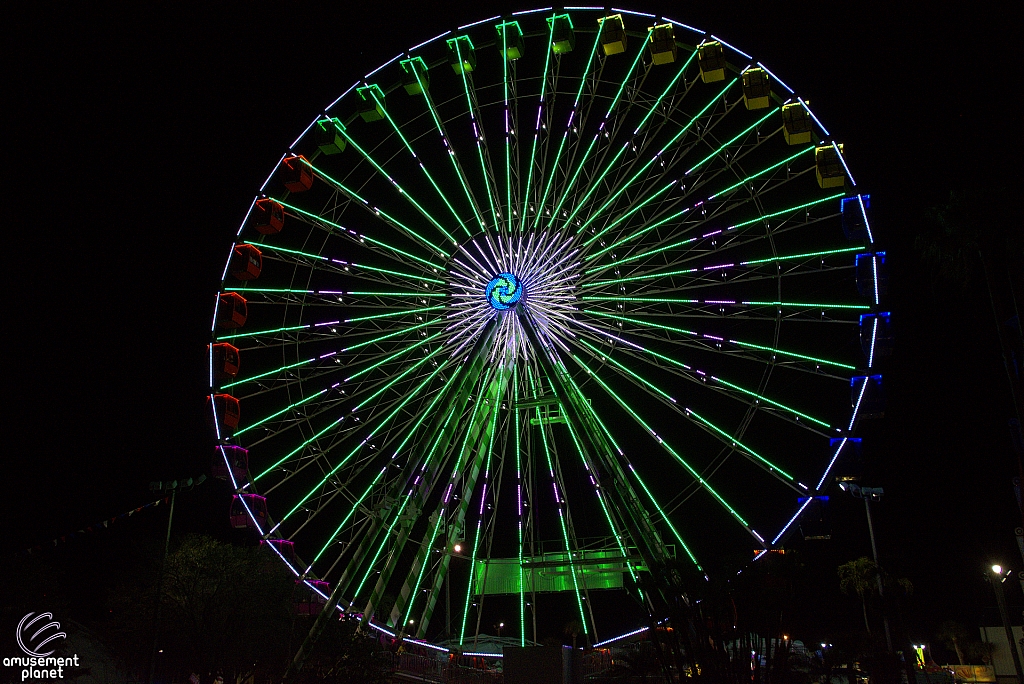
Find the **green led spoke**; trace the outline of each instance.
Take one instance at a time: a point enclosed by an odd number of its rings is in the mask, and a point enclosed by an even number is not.
[[[659,388],[636,373],[627,368],[622,364],[600,351],[599,349],[580,337],[576,340],[585,346],[589,349],[596,355],[613,365],[629,376],[633,378],[652,391],[673,403],[676,403],[675,399]]]
[[[706,270],[699,268],[692,268],[679,270],[652,273],[636,276],[626,277],[580,284],[580,288],[589,288],[598,286],[653,279],[700,272]],[[737,266],[747,266],[765,263],[805,258],[824,256],[842,253],[862,251],[866,248],[864,246],[829,250],[791,255],[778,256],[756,260],[739,262]]]
[[[281,247],[267,243],[257,243],[258,249],[270,249],[275,251],[303,256],[315,260],[330,261],[329,257],[307,253],[300,251]]]
[[[449,239],[453,243],[457,243],[454,237],[421,205],[393,178],[360,146],[356,142],[348,133],[344,127],[336,127],[352,147],[358,151],[381,175],[391,183],[398,192],[402,196],[415,207],[417,211]],[[310,164],[308,165],[315,170],[318,175],[325,175]],[[381,108],[390,122],[390,117],[382,105]],[[341,185],[331,178],[332,184]],[[373,93],[374,101],[380,104],[376,99],[376,95]],[[455,219],[459,220],[457,214]],[[398,136],[402,137],[400,132]],[[425,168],[420,164],[421,168]],[[405,141],[403,136],[403,143]]]
[[[417,339],[414,343],[395,352],[366,368],[357,372],[345,379],[346,383],[380,366],[427,343],[448,332],[443,330],[427,337]]]
[[[588,283],[584,283],[579,286],[581,289],[613,284],[617,284],[672,276],[688,274],[701,271],[697,268],[686,269],[635,276],[599,281]]]
[[[696,481],[733,515],[745,528],[749,530],[749,525],[732,506],[728,504],[706,480],[662,438],[630,407],[628,403],[620,397],[603,382],[597,374],[591,372],[585,363],[573,354],[573,357],[599,385],[644,429],[672,456],[693,476]]]
[[[650,490],[630,463],[629,469],[650,499],[651,501],[682,547],[699,571],[703,572],[703,569],[690,549],[672,523],[669,517],[662,507],[657,502]]]
[[[625,564],[634,581],[638,584],[638,579],[632,563],[630,562],[628,553],[621,540],[621,535],[616,529],[609,512],[605,503],[599,487],[595,487],[595,492],[601,505],[603,511],[607,522],[618,547],[623,556]],[[589,470],[583,450],[575,431],[572,427],[572,423],[567,421],[566,425],[571,436],[581,461],[585,469]]]
[[[552,19],[549,23],[549,37],[545,54],[545,63],[543,75],[541,79],[541,86],[536,124],[531,153],[529,157],[529,167],[526,185],[523,195],[523,207],[520,219],[520,233],[524,230],[533,176],[534,162],[536,157],[537,145],[540,132],[541,114],[545,99],[547,79],[552,51],[550,47],[553,41],[554,27],[555,23]],[[539,204],[537,214],[541,213],[542,208]]]
[[[872,307],[868,305],[834,304],[820,303],[804,303],[773,301],[744,301],[740,304],[754,306],[765,306],[788,307],[801,308],[824,309],[841,309],[868,310]]]
[[[840,367],[851,370],[856,370],[855,366],[801,354],[772,347],[758,345],[751,343],[734,340],[729,340],[730,343],[743,347],[756,349],[784,355],[824,364]]]
[[[503,92],[504,96],[505,116],[505,158],[506,180],[506,224],[511,232],[512,218],[512,175],[511,152],[511,132],[510,128],[511,112],[509,104],[509,65],[507,39],[507,32],[502,24],[500,32],[502,37]]]
[[[329,389],[324,389],[306,398],[291,404],[280,410],[242,429],[235,432],[235,436],[240,435],[265,423],[281,415],[326,393]]]
[[[424,557],[415,583],[409,597],[405,615],[401,625],[395,625],[395,628],[404,632],[409,623],[409,617],[414,606],[422,579],[430,560],[429,557]],[[432,549],[436,540],[441,525],[445,519],[443,507],[439,512],[438,518],[434,526],[427,549]]]
[[[346,319],[342,322],[347,323],[393,317],[430,311],[444,309],[443,305],[432,306],[389,313],[381,314]]]
[[[267,330],[257,331],[245,332],[228,335],[217,335],[217,341],[247,337],[255,337],[272,334],[280,332],[286,332],[311,328],[312,324],[305,324],[307,325],[289,326]]]
[[[606,247],[595,253],[588,255],[583,258],[584,262],[594,259],[614,249],[624,243],[635,239],[691,211],[692,209],[688,208],[677,212],[629,235]],[[697,237],[682,240],[664,248],[657,250],[662,251],[697,241]],[[605,270],[608,266],[601,266],[584,271],[588,274],[597,271]],[[617,261],[613,264],[627,263],[628,259]]]
[[[841,192],[821,199],[815,200],[793,207],[771,213],[730,226],[727,230],[734,230],[781,215],[797,211],[842,197],[845,193]],[[612,264],[587,270],[585,274],[606,269],[614,265],[620,265],[640,259],[675,248],[687,243],[694,241],[699,238],[690,238],[685,240],[666,246],[645,251],[635,255],[617,261]],[[664,219],[663,223],[670,219]]]
[[[442,363],[410,393],[406,397],[389,415],[385,417],[369,435],[323,477],[321,481],[315,486],[278,522],[278,527],[312,497],[315,491],[321,487],[357,453],[361,450],[363,446],[376,432],[380,430],[412,400],[426,384],[430,382],[441,369],[445,367],[446,363]],[[312,437],[260,475],[264,475],[275,467],[303,449],[309,444],[342,422],[342,418],[340,418]]]
[[[740,265],[745,266],[764,263],[804,258],[823,256],[842,253],[861,251],[866,249],[863,245],[857,247],[843,248],[791,255],[778,256],[756,260],[740,262]]]
[[[470,420],[467,424],[466,434],[463,440],[458,460],[452,474],[452,485],[468,466],[466,459],[466,451],[473,427],[476,423],[480,408],[484,403],[484,399],[487,392],[486,388],[491,379],[489,374],[482,384],[482,388],[475,401]],[[479,541],[479,530],[474,542],[471,560],[468,585],[461,626],[459,645],[463,645],[470,601],[473,594],[473,569]],[[497,406],[492,406],[490,411],[497,412]],[[471,493],[464,492],[464,497],[471,496]]]
[[[391,125],[397,135],[402,141],[405,147],[419,166],[428,180],[439,196],[449,209],[456,220],[468,236],[470,232],[444,193],[435,181],[425,166],[416,154],[411,145],[402,133],[400,128],[392,118],[382,102],[377,97],[375,90],[371,88],[370,93],[376,103],[384,113],[385,117]],[[454,242],[454,238],[442,228],[440,229]],[[413,69],[414,74],[417,69]]]
[[[402,501],[401,505],[395,514],[374,557],[371,561],[362,579],[353,593],[353,597],[358,596],[369,577],[380,556],[383,551],[385,546],[390,539],[393,528],[398,523],[407,504],[415,498],[412,495],[399,497]],[[438,435],[426,457],[426,463],[429,463],[432,458],[438,444],[454,413],[454,409],[448,411],[447,416],[441,431]],[[438,394],[442,394],[452,381],[450,380]]]
[[[591,405],[589,401],[582,402],[587,408],[589,413],[601,429],[609,441],[619,454],[622,455],[623,451],[613,437],[610,432]],[[579,396],[585,399],[582,390],[569,373],[565,366],[560,361],[560,367],[563,369],[564,375],[572,385]]]
[[[546,227],[550,228],[563,204],[572,192],[588,158],[596,145],[604,128],[603,124],[592,140],[580,161],[573,176],[561,194],[561,198],[552,213],[552,218]],[[615,96],[612,100],[603,120],[606,124],[617,105],[624,91],[626,84],[632,76],[645,51],[646,40],[638,52],[631,66],[624,77]],[[567,225],[576,212],[576,211],[563,223]],[[601,30],[597,32],[599,42]]]
[[[413,237],[432,248],[436,253],[448,257],[449,253],[378,207],[372,205],[358,194],[311,164],[307,161],[306,164],[320,177],[354,199],[364,204],[368,209],[388,222],[400,228]],[[417,207],[416,202],[396,184],[398,191]],[[424,214],[454,242],[456,241],[429,216]]]
[[[424,356],[424,358],[415,363],[400,374],[396,376],[373,394],[351,410],[355,411],[360,409],[372,402],[406,376],[414,371],[443,350],[443,345],[437,349]]]
[[[771,399],[762,395],[726,381],[716,376],[712,376],[713,380],[743,393],[790,412],[826,428],[832,427],[824,422]]]
[[[815,362],[844,368],[852,370],[857,370],[854,366],[801,354],[794,352],[731,339],[727,342],[743,347],[747,347]],[[597,311],[586,311],[590,315],[615,319],[640,325],[651,328],[660,329],[700,338],[701,334],[697,332],[663,324]]]
[[[362,291],[350,291],[343,293],[347,295],[369,296],[392,297],[390,296],[413,297],[422,297],[443,298],[448,296],[442,293],[403,292],[384,292]]]
[[[358,235],[359,239],[384,248],[388,250],[427,265],[436,271],[445,269],[427,260],[404,251],[387,243],[374,239],[364,235]],[[325,225],[329,226],[349,236],[355,235],[355,233],[334,222],[277,199],[278,203],[290,210],[310,218]]]
[[[351,266],[373,271],[394,275],[411,279],[440,284],[445,284],[445,281],[438,279],[381,268],[353,262],[352,261]]]
[[[630,297],[608,296],[584,296],[579,298],[586,301],[620,301],[643,302],[668,303],[693,304],[699,303],[699,300],[674,298],[644,297]]]
[[[482,231],[486,228],[484,221],[479,211],[478,205],[471,192],[463,172],[448,141],[442,122],[438,116],[429,92],[421,80],[417,69],[412,69],[414,76],[427,104],[430,113],[447,151],[446,155],[449,159],[458,178],[479,225]]]
[[[721,92],[706,105],[684,126],[678,131],[666,145],[647,162],[624,184],[609,197],[596,211],[590,212],[589,218],[577,229],[577,233],[582,232],[609,206],[614,202],[642,175],[654,164],[658,161],[665,152],[678,141],[703,114],[720,100],[737,80],[733,79]],[[567,223],[573,219],[594,192],[598,190],[604,177],[613,170],[614,166],[609,166],[591,185],[591,189],[577,204],[576,208],[568,218]]]
[[[627,242],[631,241],[692,210],[692,208],[686,208],[668,217],[628,235],[614,243],[593,254],[584,257],[584,261],[589,261]],[[813,146],[793,155],[761,171],[751,175],[731,186],[710,196],[704,201],[709,201],[745,184],[754,179],[790,162],[803,154],[814,150]],[[679,246],[696,240],[698,238],[691,238],[672,246]],[[601,269],[593,269],[587,273]]]
[[[226,389],[272,375],[276,374],[283,371],[310,363],[318,359],[314,357],[309,359],[291,364],[285,365],[275,369],[250,377],[227,384],[221,386],[221,390]]]
[[[583,242],[583,247],[587,247],[606,233],[630,218],[637,213],[651,204],[664,193],[677,184],[677,181],[672,181],[646,200],[637,204],[632,209],[625,213],[589,238]]]
[[[523,560],[523,525],[522,494],[523,488],[521,438],[520,412],[518,408],[519,400],[518,365],[513,365],[513,395],[516,467],[517,483],[518,544],[520,603],[520,638],[521,646],[525,646],[526,629],[525,614],[525,594]]]
[[[428,326],[442,322],[440,319],[433,319],[417,325],[409,327],[404,327],[397,331],[390,333],[353,345],[344,348],[339,351],[344,352],[348,352],[372,344]]]
[[[564,492],[561,493],[561,501],[556,501],[567,556],[569,563],[582,624],[585,635],[589,634],[587,626],[587,622],[578,585],[576,568],[572,560],[573,553],[569,540],[563,511],[560,503],[566,502],[564,498]],[[548,443],[547,436],[542,419],[540,408],[536,406],[535,410],[544,448],[545,455],[551,477],[554,483],[557,497],[558,487],[555,478],[555,473]],[[533,374],[531,369],[529,377],[535,400],[537,396]]]
[[[759,172],[747,177],[740,181],[710,196],[708,200],[716,198],[737,188],[758,177],[776,169],[790,162],[803,155],[813,151],[816,147],[812,146],[798,152],[787,158]]]
[[[755,223],[763,221],[767,219],[776,217],[780,215],[807,208],[845,196],[845,192],[840,192],[824,198],[805,203],[791,208],[782,210],[768,214],[736,224],[729,228],[736,229]]]
[[[719,154],[727,147],[732,144],[768,119],[776,114],[780,109],[776,108],[771,110],[753,124],[723,144],[716,150],[698,162],[683,175],[688,176],[705,163]]]
[[[348,521],[359,509],[362,503],[387,470],[385,466],[377,475],[363,493],[354,503],[334,532],[328,537],[328,541],[316,555],[310,565],[310,567],[317,562],[330,546],[334,544],[337,536]]]
[[[270,288],[248,287],[225,287],[223,291],[230,292],[247,292],[270,293],[312,294],[317,294],[319,291],[313,290],[282,288]],[[333,291],[331,294],[335,294]]]
[[[466,97],[467,107],[473,126],[478,156],[484,185],[492,216],[495,220],[495,224],[497,227],[497,214],[485,162],[481,143],[482,133],[481,123],[475,117],[466,69],[460,69]],[[458,40],[454,40],[457,58],[460,64],[464,64]]]
[[[590,71],[600,42],[600,31],[596,31],[595,36],[595,41],[583,75],[580,79],[580,85],[574,103],[570,120],[563,135],[556,153],[552,162],[552,169],[538,207],[543,207],[549,194],[558,169],[558,163],[574,122],[580,100],[587,81],[586,76]],[[538,210],[533,226],[536,228],[543,214]]]
[[[761,456],[717,426],[697,414],[690,409],[686,409],[687,413],[695,417],[701,422],[709,427],[724,438],[730,441],[733,446],[738,446],[748,453],[756,458],[769,467],[770,471],[778,472],[786,478],[792,481],[793,477],[777,466]]]

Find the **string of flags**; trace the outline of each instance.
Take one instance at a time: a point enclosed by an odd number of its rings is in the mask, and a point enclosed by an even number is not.
[[[144,510],[155,507],[161,504],[166,504],[170,502],[169,496],[151,502],[108,519],[105,519],[99,522],[79,530],[54,538],[51,543],[55,547],[70,540],[107,528],[117,522],[130,517]],[[19,552],[18,555],[29,555],[49,547],[50,543],[45,545],[40,544]]]

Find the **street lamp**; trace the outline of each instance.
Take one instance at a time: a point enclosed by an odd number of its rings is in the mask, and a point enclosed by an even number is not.
[[[987,576],[994,589],[998,607],[1019,682],[1024,682],[1024,674],[1009,619],[1005,601],[1003,582],[1013,574],[1012,570],[1004,570],[1002,566],[998,564],[991,565],[992,576]]]
[[[856,498],[864,500],[870,540],[874,560],[877,572],[876,576],[879,595],[882,600],[882,612],[888,652],[893,652],[890,629],[884,603],[883,585],[877,551],[870,506],[871,501],[880,501],[884,493],[884,488],[877,488],[863,487],[851,482],[841,482],[839,485],[842,490],[849,493]]]

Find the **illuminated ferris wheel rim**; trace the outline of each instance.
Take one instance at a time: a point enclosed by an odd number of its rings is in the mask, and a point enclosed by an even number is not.
[[[603,244],[586,236],[584,229],[596,220],[597,216],[619,196],[613,197],[603,206],[592,204],[588,205],[597,211],[586,211],[588,195],[578,204],[570,203],[571,217],[562,224],[562,231],[548,222],[546,234],[521,229],[527,215],[525,199],[523,203],[524,210],[520,212],[520,230],[518,234],[513,225],[504,231],[490,227],[498,224],[497,220],[489,221],[481,217],[486,213],[482,209],[477,213],[483,230],[459,245],[454,239],[450,242],[459,246],[449,256],[451,268],[446,269],[445,278],[450,278],[443,287],[447,288],[453,303],[445,308],[451,309],[446,316],[446,330],[455,330],[444,342],[445,354],[454,363],[447,368],[454,368],[456,364],[464,364],[471,355],[475,340],[475,334],[485,329],[486,325],[497,317],[500,329],[497,335],[505,337],[505,341],[494,346],[499,349],[512,346],[526,355],[530,354],[530,344],[524,332],[516,326],[520,316],[514,312],[525,309],[530,310],[542,339],[546,339],[560,352],[575,359],[577,364],[582,365],[581,376],[592,377],[591,371],[568,347],[569,339],[578,338],[591,349],[590,358],[611,367],[614,362],[610,355],[612,347],[626,349],[636,354],[647,353],[647,349],[621,332],[622,320],[630,320],[625,315],[606,310],[596,309],[597,315],[583,316],[579,311],[579,302],[586,297],[582,289],[586,284],[598,289],[593,291],[599,296],[590,296],[591,301],[599,299],[602,287],[608,287],[599,280],[613,266],[606,266],[587,270],[581,260],[595,252],[602,254]],[[493,22],[502,22],[499,26],[506,27],[528,15],[550,10],[542,9],[516,13],[508,20],[503,20],[500,16],[461,26],[455,32],[449,31],[414,47],[382,65],[346,91],[326,109],[324,114],[317,117],[291,147],[288,152],[298,154],[304,139],[317,124],[326,121],[341,122],[331,117],[332,110],[337,109],[354,90],[360,92],[364,89],[369,89],[370,96],[380,109],[382,102],[374,91],[376,87],[370,79],[405,56],[410,58],[401,62],[402,66],[416,58],[420,53],[439,40],[447,38],[450,46],[453,40],[459,63],[464,61],[462,35],[448,36]],[[870,375],[864,375],[848,425],[835,428],[837,445],[816,487],[800,484],[809,496],[772,541],[768,542],[754,531],[754,535],[767,547],[781,539],[802,513],[814,500],[813,494],[819,492],[828,479],[831,471],[844,447],[847,443],[861,407],[861,401],[865,396],[870,385]],[[717,307],[747,307],[749,311],[759,307],[767,309],[779,308],[780,316],[783,307],[793,306],[791,302],[766,300],[710,299],[697,300],[690,298],[682,302],[698,311],[711,310]],[[647,30],[647,40],[651,39],[655,28],[666,25],[699,34],[702,39],[700,45],[717,43],[749,61],[753,61],[749,56],[715,37],[669,19],[659,19],[653,15],[619,10],[614,10],[620,15],[635,16],[653,20],[654,26]],[[795,96],[791,90],[758,61],[755,67],[762,70],[776,83],[782,86],[792,96],[786,102],[798,107],[827,137],[828,133],[803,101]],[[867,233],[867,250],[873,250],[870,246],[873,240],[868,223],[866,196],[856,194],[843,201],[844,222],[847,202],[862,215],[863,230]],[[607,300],[620,302],[629,300],[639,307],[651,307],[660,300],[666,300],[665,292],[674,292],[678,287],[666,287],[664,292],[653,290],[646,299],[621,296]],[[281,198],[280,202],[292,216],[323,224],[323,217],[316,217]],[[840,147],[832,141],[831,146],[835,152],[835,161],[841,164],[842,179],[849,182],[855,191],[855,183],[847,167]],[[550,207],[557,218],[567,197],[554,194],[547,199],[547,205],[542,197],[540,208]],[[878,332],[878,318],[873,321],[870,336],[870,354],[867,368],[873,367],[876,336]],[[697,239],[708,241],[724,231],[734,230],[742,226],[733,225],[697,234]],[[214,388],[211,398],[219,439],[223,437],[220,433],[220,424],[216,417],[217,405],[215,398],[216,386],[213,382],[214,365],[211,346],[211,384]],[[263,537],[268,537],[279,529],[281,522],[277,523],[269,532],[261,527],[260,523],[246,504],[246,512],[256,525]],[[502,203],[499,196],[495,204],[505,217],[517,216],[515,211],[509,211],[510,206],[514,209],[519,206],[510,202]],[[578,226],[584,221],[588,224],[565,240],[563,232],[572,232],[564,229],[579,215]],[[328,178],[319,167],[319,163],[315,164],[308,162],[303,158],[299,164],[307,164],[314,178]],[[655,268],[653,271],[641,272],[632,277],[637,280],[645,278],[656,281],[663,275]],[[257,489],[251,484],[240,484],[235,478],[233,473],[229,473],[237,492],[253,492]],[[300,567],[291,561],[284,559],[297,575],[304,577],[309,575],[312,564],[307,568]],[[723,269],[727,267],[734,267],[733,263],[725,264],[705,263],[693,270]],[[598,315],[618,321],[619,331],[612,327],[600,327]],[[552,16],[548,21],[549,39],[553,36],[557,17],[571,15],[552,12]],[[335,294],[351,297],[353,293],[342,291],[332,292],[323,290],[310,292],[316,296]],[[534,39],[546,32],[542,27],[532,32],[522,33],[522,37]],[[699,211],[705,200],[701,200],[687,207],[681,212]],[[874,280],[874,305],[879,305],[878,278],[876,273]],[[414,64],[412,68],[416,84],[424,90],[421,77]],[[444,249],[437,249],[433,242],[427,241],[434,250],[427,249],[428,254],[445,255]],[[363,238],[350,228],[344,228],[342,224],[332,223],[330,225],[347,230],[362,242]],[[707,423],[713,429],[718,429],[710,422],[686,408],[685,413],[688,417],[692,412],[701,421]],[[263,193],[274,174],[261,187],[259,200],[271,198]],[[512,32],[511,28],[499,29],[499,34],[504,41]],[[594,11],[604,14],[604,10],[585,8],[572,11],[579,13]],[[873,269],[877,269],[878,260],[871,251],[870,261]],[[615,263],[626,263],[632,258],[636,261],[641,261],[635,254],[624,256],[625,261]],[[248,215],[239,231],[239,235],[251,223]],[[604,341],[613,346],[603,352],[598,343]],[[355,146],[355,140],[347,133],[343,133],[350,146]],[[245,292],[243,288],[224,287],[224,291]],[[808,309],[823,308],[816,304],[799,304]],[[286,162],[290,155],[286,152],[275,172]],[[446,125],[452,124],[458,117],[454,116],[442,122]],[[593,46],[596,51],[601,36],[599,30]],[[506,42],[497,49],[508,52],[510,45]],[[661,444],[662,440],[651,428],[646,428]],[[508,359],[503,355],[493,355],[491,360]],[[642,48],[636,57],[637,61],[647,51]],[[677,186],[682,185],[684,179],[676,179],[673,184]],[[539,244],[545,244],[549,250],[535,249]],[[762,220],[767,220],[765,212],[758,208]],[[398,183],[388,175],[391,183],[398,189]],[[662,153],[658,152],[653,158],[655,164]],[[519,125],[530,127],[525,118]],[[830,147],[822,140],[819,148]],[[826,199],[833,200],[840,196],[833,194]],[[743,433],[744,427],[735,435],[738,439]],[[378,165],[368,155],[369,164]],[[214,328],[217,328],[218,312],[215,316]],[[503,60],[505,64],[507,81],[508,60]],[[448,231],[442,230],[447,238],[452,238]],[[225,269],[225,282],[231,262]],[[614,277],[618,278],[618,268],[616,264]],[[500,102],[496,101],[487,106],[497,106]],[[597,132],[605,130],[603,122]],[[499,291],[499,296],[491,298],[495,291]],[[696,56],[698,50],[694,49],[691,59]],[[569,126],[576,122],[570,116]],[[537,116],[539,134],[540,111]],[[507,301],[500,299],[504,291]],[[400,193],[408,194],[406,190],[399,188]],[[774,466],[769,465],[767,470],[776,470]],[[754,67],[751,63],[743,72]],[[627,32],[631,36],[644,35]],[[527,141],[523,145],[528,145],[528,136],[523,136]],[[750,458],[750,454],[742,453],[744,457]],[[743,421],[744,426],[749,422],[749,418]],[[742,450],[753,452],[746,446]],[[470,104],[471,117],[474,105]],[[257,206],[255,201],[250,214]],[[781,350],[772,348],[774,354]],[[696,374],[707,375],[702,370]],[[733,441],[733,451],[738,443]],[[752,404],[750,415],[755,411]],[[580,33],[586,33],[581,26]],[[464,68],[462,78],[466,79]],[[559,492],[556,485],[556,499]],[[574,106],[573,117],[577,113]],[[420,138],[410,138],[416,142]],[[457,232],[453,226],[451,233]],[[853,390],[856,396],[858,387]],[[477,124],[474,119],[474,131]],[[509,280],[507,276],[512,276],[513,280]],[[275,552],[281,552],[274,546]],[[673,306],[680,303],[673,301]],[[680,74],[686,70],[685,65]],[[729,340],[730,345],[736,341]],[[725,338],[717,338],[724,342]],[[359,89],[360,83],[365,84]],[[702,481],[698,474],[697,480]],[[756,458],[762,458],[755,453]],[[628,149],[623,145],[622,150]],[[584,347],[577,345],[580,350]]]

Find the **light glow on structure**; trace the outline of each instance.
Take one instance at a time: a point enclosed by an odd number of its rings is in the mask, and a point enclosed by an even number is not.
[[[594,11],[575,17],[575,56],[550,48],[556,40],[551,7],[463,24],[413,47],[366,74],[380,122],[338,129],[340,139],[317,152],[309,139],[321,114],[293,143],[315,180],[310,192],[282,189],[279,160],[258,196],[281,205],[287,218],[283,241],[266,225],[254,225],[251,203],[225,267],[215,304],[211,343],[236,341],[241,371],[216,369],[212,345],[207,356],[214,432],[236,493],[269,496],[266,527],[310,551],[303,577],[347,578],[335,585],[342,614],[359,615],[371,629],[438,652],[451,652],[424,640],[438,596],[454,587],[466,609],[444,616],[471,640],[477,563],[493,562],[492,540],[510,568],[506,606],[509,638],[525,646],[530,612],[530,555],[544,525],[566,555],[564,591],[575,592],[584,639],[589,641],[609,628],[590,615],[580,539],[599,525],[632,574],[636,544],[617,516],[646,514],[658,531],[654,545],[677,540],[700,574],[706,549],[684,543],[710,507],[721,525],[744,530],[759,549],[755,561],[790,533],[812,499],[821,494],[856,424],[872,375],[853,387],[854,402],[815,401],[851,378],[865,362],[830,352],[841,335],[859,334],[856,317],[879,309],[881,254],[873,251],[866,195],[848,206],[869,237],[836,245],[843,192],[823,191],[815,184],[814,147],[781,145],[781,100],[806,102],[761,63],[771,78],[775,102],[749,112],[728,96],[747,62],[730,62],[731,81],[695,88],[697,54],[680,45],[673,65],[649,69],[647,40],[634,40],[655,15],[619,9],[634,33],[621,55],[602,54],[599,15],[605,8],[567,8]],[[765,492],[759,477],[808,497],[780,529],[729,491]],[[682,486],[693,493],[673,500],[670,484],[640,480],[629,459],[637,455],[677,462]],[[237,243],[259,246],[266,265],[258,281],[235,279],[229,264]],[[457,583],[434,561],[408,562],[410,547],[453,557],[457,553],[472,565]],[[869,368],[888,350],[888,328],[875,318],[863,338]],[[833,441],[806,460],[785,442],[790,430]],[[374,601],[406,579],[404,602],[393,616],[380,615]],[[243,404],[229,432],[212,397],[231,391]],[[220,302],[222,293],[244,294],[252,323],[242,326]],[[251,472],[237,478],[225,446],[251,448]],[[632,510],[605,484],[628,470]],[[748,54],[699,29],[666,18],[677,27],[720,41],[731,59]],[[741,459],[720,472],[713,464],[717,449],[734,450]],[[873,294],[853,253],[870,252]],[[513,26],[530,60],[508,58]],[[562,472],[590,480],[586,504]],[[592,646],[610,645],[650,630],[647,625]],[[843,287],[853,266],[864,298]],[[806,402],[785,389],[806,379]],[[479,481],[477,454],[490,443]],[[466,651],[463,656],[501,658],[501,653]],[[353,604],[373,588],[368,607]]]

